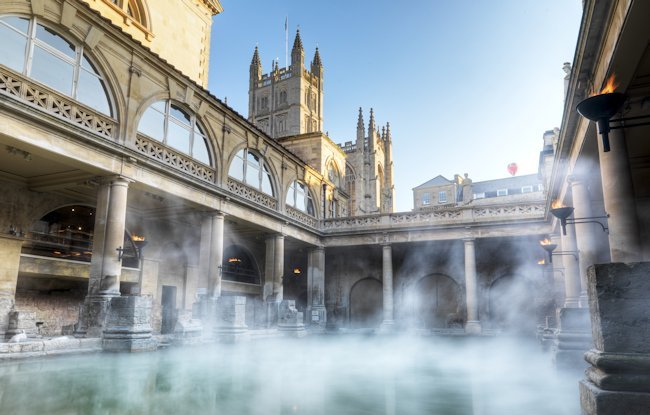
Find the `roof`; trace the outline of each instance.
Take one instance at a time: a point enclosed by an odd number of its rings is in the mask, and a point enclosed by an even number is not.
[[[520,188],[527,185],[536,185],[542,183],[537,174],[530,174],[528,175],[516,176],[472,183],[472,189],[473,193],[481,193],[499,190],[500,189],[505,189]]]
[[[413,188],[413,190],[421,188],[434,186],[450,184],[454,182],[450,180],[441,175],[438,175],[432,179],[420,185]]]

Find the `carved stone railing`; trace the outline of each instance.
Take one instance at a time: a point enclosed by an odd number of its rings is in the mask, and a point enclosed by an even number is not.
[[[229,191],[244,198],[269,208],[277,211],[277,200],[270,196],[265,194],[238,181],[229,177],[227,180],[227,187]]]
[[[214,182],[215,178],[215,173],[213,169],[198,162],[190,157],[174,151],[159,142],[152,140],[141,135],[136,136],[136,148],[141,152],[155,159],[186,173],[208,182]]]
[[[469,206],[441,208],[432,211],[410,212],[372,215],[347,218],[327,219],[322,222],[322,231],[340,231],[353,230],[357,231],[367,228],[368,230],[405,228],[412,227],[455,225],[459,224],[470,225],[477,225],[499,221],[508,221],[516,219],[544,219],[545,205],[541,203],[534,203],[475,207]]]
[[[106,138],[113,138],[117,130],[116,121],[77,102],[71,98],[38,84],[27,78],[15,73],[0,64],[0,93],[28,104],[42,111],[61,118],[69,122]]]
[[[317,227],[318,221],[314,217],[303,212],[297,209],[293,208],[289,206],[286,206],[286,215],[291,218],[312,227]]]
[[[376,226],[382,224],[382,216],[388,216],[386,215],[378,215],[374,216],[366,216],[332,219],[325,220],[323,223],[323,228],[327,230],[328,229],[340,229],[361,227],[370,226]]]

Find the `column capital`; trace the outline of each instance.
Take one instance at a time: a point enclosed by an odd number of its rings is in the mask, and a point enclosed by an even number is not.
[[[121,175],[115,175],[111,176],[107,176],[101,177],[99,179],[100,184],[115,184],[128,186],[129,184],[134,182],[135,180],[132,179]]]
[[[475,237],[466,237],[461,239],[467,244],[469,242],[470,242],[474,243],[476,239]]]
[[[568,176],[567,176],[566,180],[568,184],[572,186],[581,185],[585,185],[585,179],[586,179],[583,175],[579,174],[573,174]]]
[[[320,251],[324,251],[325,249],[326,248],[322,245],[317,245],[319,246],[314,246],[310,248],[310,251],[318,252]]]
[[[227,216],[223,211],[217,210],[213,210],[215,211],[210,211],[208,214],[213,217],[216,217],[225,218],[225,216]]]

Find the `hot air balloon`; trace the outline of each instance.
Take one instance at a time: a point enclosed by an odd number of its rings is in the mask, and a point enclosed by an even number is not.
[[[518,167],[516,163],[509,163],[507,167],[508,172],[513,176],[516,175]]]

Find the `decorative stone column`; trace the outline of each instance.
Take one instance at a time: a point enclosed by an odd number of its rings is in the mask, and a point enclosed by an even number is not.
[[[157,341],[152,338],[151,316],[152,302],[152,296],[124,296],[122,297],[113,297],[110,302],[110,307],[102,337],[102,347],[104,351],[119,352],[128,352],[151,351],[156,350],[157,346]]]
[[[24,238],[6,234],[0,234],[0,342],[4,339],[9,325],[9,315],[13,308],[15,303],[15,295],[18,275],[20,262],[20,256]]]
[[[609,216],[608,220],[610,253],[612,262],[635,262],[641,259],[641,246],[634,193],[625,137],[622,128],[610,131],[610,140],[611,152],[602,152],[602,140],[598,140],[600,150],[599,154],[601,175],[603,189],[604,207]]]
[[[96,214],[93,241],[93,253],[91,262],[88,294],[80,312],[80,321],[76,332],[76,336],[100,337],[102,334],[111,298],[120,296],[120,278],[122,265],[121,254],[123,250],[129,180],[120,176],[104,179],[98,191]]]
[[[591,317],[594,348],[585,354],[585,359],[592,365],[586,372],[586,378],[579,383],[582,413],[586,415],[638,415],[647,414],[650,407],[650,332],[647,325],[650,317],[650,262],[622,264],[624,263],[598,264],[589,268],[588,279],[589,308]]]
[[[382,246],[382,274],[383,296],[383,320],[380,329],[383,331],[390,331],[394,326],[394,310],[393,287],[393,275],[392,252],[392,246],[388,243],[384,243]]]
[[[582,357],[585,351],[590,348],[591,340],[588,312],[587,308],[580,308],[580,287],[581,289],[579,262],[578,263],[579,254],[577,249],[576,238],[576,225],[567,225],[565,235],[561,233],[561,241],[562,261],[564,268],[564,282],[565,286],[564,305],[557,310],[558,330],[552,349],[553,360],[556,367],[566,369],[584,368],[584,361]]]
[[[566,235],[561,234],[561,250],[564,254],[562,256],[562,261],[564,269],[565,279],[565,295],[564,308],[578,308],[580,304],[579,301],[581,284],[580,281],[580,275],[578,261],[578,255],[574,225],[570,225],[566,227]]]
[[[269,236],[266,240],[265,275],[264,294],[264,298],[266,302],[267,310],[267,327],[277,324],[279,306],[283,298],[283,289],[282,285],[284,270],[284,235],[279,234]]]
[[[597,241],[604,233],[598,224],[592,223],[575,223],[576,244],[579,258],[578,264],[581,286],[579,298],[580,307],[587,307],[587,268],[595,263],[597,255]],[[594,216],[591,206],[591,200],[588,189],[583,178],[576,176],[569,176],[568,181],[571,186],[574,209],[574,217],[579,218],[590,218]]]
[[[325,250],[323,246],[310,249],[308,256],[308,283],[307,314],[311,328],[324,330],[326,326],[325,288]]]
[[[210,251],[208,273],[208,295],[212,298],[217,298],[221,296],[221,285],[222,271],[224,240],[224,220],[225,216],[222,212],[217,212],[212,216],[211,229]]]
[[[465,264],[465,281],[466,295],[467,321],[465,327],[466,334],[480,334],[482,330],[478,310],[478,287],[475,252],[475,242],[474,238],[464,238]]]

